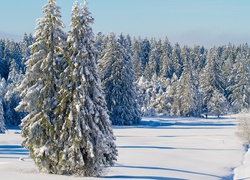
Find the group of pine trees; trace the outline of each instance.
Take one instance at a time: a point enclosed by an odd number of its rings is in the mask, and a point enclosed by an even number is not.
[[[19,43],[7,40],[0,40],[0,133],[4,132],[6,126],[15,126],[21,123],[22,133],[24,139],[23,146],[30,150],[30,154],[41,171],[49,173],[85,176],[100,176],[104,167],[114,164],[117,154],[114,136],[110,125],[127,125],[140,124],[141,116],[162,114],[170,116],[189,116],[214,115],[219,116],[231,112],[236,113],[249,109],[250,103],[250,47],[246,44],[236,46],[231,44],[224,46],[207,49],[201,46],[187,47],[181,47],[178,43],[171,45],[167,38],[163,40],[135,38],[121,34],[117,37],[113,32],[108,36],[98,33],[95,37],[90,26],[94,22],[85,2],[81,7],[76,1],[72,8],[70,31],[66,33],[63,29],[65,25],[61,21],[60,9],[55,0],[49,0],[43,9],[45,16],[37,21],[35,36],[25,34],[23,40]]]

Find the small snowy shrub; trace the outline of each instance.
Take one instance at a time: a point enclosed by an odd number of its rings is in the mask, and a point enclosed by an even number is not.
[[[250,143],[250,113],[246,113],[248,114],[242,114],[238,116],[238,121],[236,135],[245,143],[249,145]]]

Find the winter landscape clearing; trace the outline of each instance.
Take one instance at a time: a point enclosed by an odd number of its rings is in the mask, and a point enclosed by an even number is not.
[[[250,179],[249,162],[244,161],[244,157],[249,156],[249,154],[245,154],[245,148],[235,135],[236,119],[233,115],[232,117],[224,117],[219,119],[213,118],[204,119],[194,118],[175,118],[153,117],[143,118],[142,122],[137,126],[113,126],[114,132],[117,139],[116,141],[119,154],[117,164],[113,167],[108,169],[107,173],[101,178],[80,178],[83,179],[152,179],[158,180],[169,179],[245,179]],[[19,134],[20,130],[17,128],[9,128],[6,134],[0,134],[0,171],[1,179],[6,180],[11,180],[15,179],[24,180],[48,180],[52,179],[54,180],[81,179],[77,177],[41,174],[37,172],[36,166],[33,164],[33,160],[29,158],[29,152],[20,146],[22,139]]]

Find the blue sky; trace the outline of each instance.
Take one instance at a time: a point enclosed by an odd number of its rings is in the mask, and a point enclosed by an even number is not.
[[[210,47],[214,45],[224,45],[230,42],[237,45],[246,42],[250,45],[250,0],[88,0],[89,4],[89,8],[95,20],[93,27],[94,33],[101,32],[108,34],[111,32],[129,34],[132,36],[163,38],[167,36],[172,44],[178,42],[182,45],[187,45],[192,46],[195,44]],[[44,0],[8,0],[1,2],[0,11],[0,38],[5,37],[19,39],[25,32],[30,33],[34,33],[36,18],[43,17],[42,6],[48,1]],[[57,0],[57,4],[62,8],[62,19],[67,27],[66,30],[69,30],[69,23],[71,8],[74,0]]]

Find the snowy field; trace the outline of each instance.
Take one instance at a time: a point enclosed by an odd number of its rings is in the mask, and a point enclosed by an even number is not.
[[[189,118],[175,118],[152,117],[144,118],[139,126],[125,127],[114,126],[114,133],[117,138],[117,144],[119,155],[116,166],[109,169],[105,175],[101,178],[82,178],[43,174],[39,174],[31,159],[27,156],[29,152],[20,146],[21,139],[19,129],[9,128],[7,134],[0,135],[0,180],[61,180],[94,179],[133,179],[158,180],[171,179],[175,180],[180,179],[203,180],[222,179],[250,179],[250,159],[250,154],[245,154],[245,149],[241,142],[235,137],[236,119],[232,117],[218,119],[214,118],[207,119]]]

